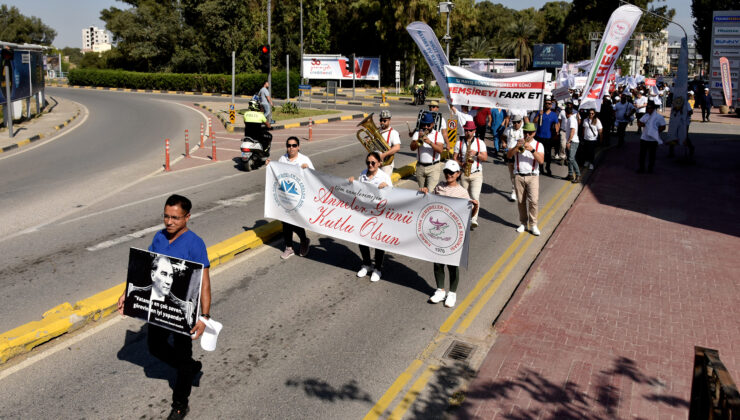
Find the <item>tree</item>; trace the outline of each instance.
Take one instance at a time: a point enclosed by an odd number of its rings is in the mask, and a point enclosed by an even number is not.
[[[21,14],[19,10],[15,7],[9,7],[5,5],[0,5],[0,39],[7,42],[16,43],[25,43],[45,45],[51,45],[57,33],[54,29],[46,25],[37,17],[27,17]]]
[[[564,1],[553,1],[545,4],[540,10],[545,26],[542,42],[547,43],[563,43],[568,37],[564,34],[565,20],[569,13],[571,8],[571,4]]]
[[[694,20],[695,39],[698,52],[707,60],[711,55],[711,33],[712,27],[713,11],[718,10],[738,10],[737,0],[692,0],[691,4],[692,16]]]
[[[330,48],[330,31],[331,29],[329,21],[326,0],[314,0],[304,5],[308,10],[308,32],[306,33],[304,41],[305,45],[305,50],[315,54],[328,53]]]
[[[463,42],[463,44],[460,48],[460,54],[462,57],[475,58],[492,58],[495,54],[495,48],[489,41],[484,38],[477,36],[475,36]]]
[[[523,21],[519,22],[512,22],[504,28],[501,33],[501,49],[503,53],[519,59],[519,70],[527,70],[532,60],[532,46],[537,35],[537,28],[535,23],[531,21]]]

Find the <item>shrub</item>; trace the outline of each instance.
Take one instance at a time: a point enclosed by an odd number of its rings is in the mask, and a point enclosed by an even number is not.
[[[288,101],[283,104],[280,109],[280,112],[286,114],[298,114],[299,110],[296,104],[292,102]]]

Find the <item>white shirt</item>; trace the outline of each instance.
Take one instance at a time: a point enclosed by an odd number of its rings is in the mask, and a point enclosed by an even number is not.
[[[628,101],[624,103],[620,102],[615,103],[615,107],[616,121],[619,122],[628,122],[627,115],[630,112],[634,109],[633,105]]]
[[[395,145],[401,145],[400,136],[398,131],[392,128],[387,129],[389,130],[384,131],[380,131],[382,137],[389,146],[389,147],[393,147]]]
[[[466,140],[456,142],[454,149],[454,153],[458,153],[461,161],[465,162],[467,151]],[[478,152],[485,151],[487,150],[484,142],[477,137],[475,137],[471,142],[470,150],[477,153]],[[477,172],[482,171],[482,166],[479,157],[476,156],[473,163],[471,167],[471,174]]]
[[[565,110],[564,109],[560,111],[558,119],[559,119],[560,128],[560,132],[565,132],[565,124],[567,117]]]
[[[584,140],[590,141],[594,141],[598,140],[598,131],[604,129],[599,119],[596,120],[596,124],[592,123],[590,118],[586,118],[582,125],[584,129],[583,133],[584,135]]]
[[[393,184],[391,179],[383,170],[378,169],[375,174],[371,179],[367,175],[367,169],[361,173],[358,179],[361,182],[368,183],[378,187],[381,183],[385,182],[388,186],[383,188],[392,188]]]
[[[440,159],[440,155],[433,150],[432,146],[426,143],[422,143],[417,150],[417,158],[420,163],[426,164],[437,163]],[[442,135],[438,132],[436,130],[432,130],[427,136],[431,142],[435,144],[440,143],[444,145],[444,139]],[[412,141],[417,141],[419,137],[419,132],[415,132],[412,138]]]
[[[646,111],[646,107],[648,100],[649,99],[644,96],[642,96],[642,97],[634,99],[634,105],[636,108],[638,113],[645,113]]]
[[[532,152],[526,150],[522,153],[515,152],[514,157],[514,174],[527,174],[531,173],[535,175],[539,175],[539,164],[535,159]],[[535,151],[542,153],[544,150],[544,146],[538,141],[533,139],[530,143],[535,147]],[[513,145],[510,143],[509,147],[511,148],[517,146],[515,141]]]
[[[464,137],[464,131],[463,127],[467,121],[472,121],[474,122],[473,116],[470,115],[461,111],[457,111],[458,123],[458,136],[462,138]]]
[[[310,169],[315,169],[311,162],[310,158],[304,155],[299,152],[294,160],[290,160],[289,156],[287,153],[281,156],[278,161],[280,163],[286,163],[288,164],[302,166],[303,163],[306,163]]]
[[[508,127],[504,133],[507,140],[507,149],[510,149],[516,146],[517,141],[524,138],[523,128],[516,130],[512,127]]]
[[[571,133],[571,129],[576,129],[572,139],[569,140],[573,143],[579,143],[578,130],[578,120],[574,111],[566,120],[565,124],[566,142],[569,138]]]
[[[666,122],[663,116],[656,111],[653,111],[652,115],[647,113],[639,120],[646,125],[642,131],[641,140],[658,142],[658,144],[662,144],[663,142],[660,136],[659,127],[661,126],[665,126]]]

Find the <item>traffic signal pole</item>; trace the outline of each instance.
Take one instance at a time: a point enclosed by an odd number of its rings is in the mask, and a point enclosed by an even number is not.
[[[270,61],[271,55],[271,0],[267,0],[267,43],[270,50],[268,53],[268,89],[272,98],[271,68],[271,59]]]
[[[14,138],[13,121],[13,115],[11,95],[11,68],[10,63],[13,57],[13,52],[10,48],[6,47],[2,49],[2,67],[4,75],[5,96],[6,100],[5,111],[5,118],[6,126],[9,131],[9,137]]]

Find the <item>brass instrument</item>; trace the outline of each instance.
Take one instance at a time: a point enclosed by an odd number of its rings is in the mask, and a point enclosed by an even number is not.
[[[433,115],[434,119],[434,129],[439,132],[443,129],[447,129],[447,127],[442,127],[442,114],[438,112],[426,111],[422,109],[418,112],[416,125],[413,131],[409,130],[409,136],[411,137],[416,132],[420,130],[421,122],[422,118],[425,113],[429,113]]]
[[[518,148],[518,153],[521,154],[525,152],[526,150],[525,146],[528,142],[526,136],[524,139],[525,141],[523,145]]]
[[[419,133],[417,141],[417,146],[421,147],[425,142],[425,140],[428,140],[428,134],[432,131],[430,130],[425,129],[421,129],[417,132]]]
[[[357,126],[361,128],[357,131],[356,136],[358,140],[365,148],[369,152],[376,151],[382,153],[389,151],[390,147],[383,138],[374,122],[372,118],[375,113],[372,113],[360,122]],[[383,162],[383,165],[389,165],[393,162],[395,155],[388,156]]]
[[[473,164],[475,160],[470,153],[470,146],[472,142],[472,138],[468,141],[466,141],[465,156],[466,156],[465,161],[463,164],[463,171],[464,175],[469,177],[471,175],[472,165]]]

